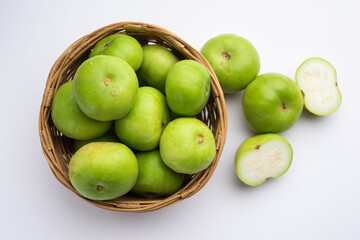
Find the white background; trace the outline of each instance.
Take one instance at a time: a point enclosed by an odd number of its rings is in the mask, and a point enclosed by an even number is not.
[[[0,196],[0,239],[199,239],[360,239],[360,95],[359,62],[360,46],[360,1],[305,0],[299,1],[276,0],[268,1],[129,1],[1,1],[0,6],[0,68],[1,151]],[[196,195],[174,206],[155,212],[141,214],[110,212],[90,205],[62,186],[52,174],[42,153],[38,133],[38,116],[42,95],[50,68],[60,54],[73,42],[82,36],[108,24],[122,21],[141,21],[159,25],[177,34],[195,48],[200,49],[207,40],[222,33],[234,33],[249,39],[257,49],[261,60],[261,73],[278,72],[293,78],[296,70],[303,60],[315,56],[327,59],[335,66],[338,74],[338,83],[343,96],[343,104],[337,112],[327,117],[317,117],[305,112],[291,129],[281,134],[290,142],[294,150],[293,162],[288,172],[280,178],[272,179],[257,187],[247,187],[236,178],[233,164],[235,151],[242,141],[254,135],[247,127],[242,113],[241,102],[242,92],[226,97],[229,121],[226,144],[217,168],[209,183]]]

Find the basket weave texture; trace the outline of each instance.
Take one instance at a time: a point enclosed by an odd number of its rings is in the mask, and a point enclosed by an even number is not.
[[[200,53],[177,36],[163,28],[151,24],[136,22],[120,22],[103,27],[81,38],[76,41],[64,51],[54,64],[49,74],[44,92],[40,111],[39,122],[39,133],[43,152],[54,175],[64,186],[88,202],[100,208],[116,211],[127,212],[145,212],[157,210],[170,206],[190,197],[199,191],[210,179],[215,169],[224,146],[227,126],[227,116],[225,102],[222,90],[214,72],[210,65]],[[60,86],[66,82],[71,80],[80,64],[87,59],[91,50],[98,41],[105,37],[115,33],[120,33],[132,36],[138,40],[142,45],[147,44],[159,44],[169,49],[180,59],[192,59],[197,61],[204,65],[208,70],[211,76],[211,95],[208,103],[205,108],[197,117],[205,123],[212,131],[215,137],[216,146],[217,152],[212,164],[205,170],[193,175],[187,175],[183,185],[175,194],[161,198],[144,198],[135,196],[130,193],[114,200],[102,201],[98,201],[90,200],[80,195],[73,187],[70,182],[68,172],[68,165],[73,153],[73,140],[61,134],[55,127],[51,119],[51,105],[54,94]]]

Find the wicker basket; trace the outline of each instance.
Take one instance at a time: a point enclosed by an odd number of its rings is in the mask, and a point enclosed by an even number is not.
[[[177,36],[163,28],[150,24],[135,22],[120,22],[103,27],[81,38],[68,47],[62,55],[57,60],[53,66],[49,74],[46,85],[41,106],[39,120],[39,133],[43,152],[54,175],[63,185],[88,202],[100,208],[116,211],[129,212],[146,212],[161,209],[179,202],[190,197],[200,190],[210,179],[215,169],[224,146],[227,126],[227,116],[224,98],[222,90],[214,72],[209,64],[203,56]],[[142,44],[146,44],[151,43],[163,45],[172,51],[180,59],[193,59],[203,64],[209,70],[212,79],[211,83],[212,93],[206,107],[197,117],[210,127],[215,137],[217,152],[214,160],[210,166],[205,170],[194,175],[188,175],[182,187],[175,193],[169,196],[162,198],[143,198],[135,196],[130,193],[114,200],[102,201],[98,201],[90,200],[80,195],[73,187],[70,182],[68,174],[68,164],[73,154],[73,141],[60,133],[53,125],[50,114],[51,104],[54,94],[62,84],[72,79],[75,72],[81,63],[87,59],[91,50],[98,41],[103,38],[114,33],[121,33],[130,35],[134,37]]]

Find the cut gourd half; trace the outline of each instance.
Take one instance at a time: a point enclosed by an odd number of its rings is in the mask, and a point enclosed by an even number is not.
[[[235,167],[238,178],[247,185],[254,186],[261,184],[268,178],[275,178],[281,176],[287,171],[291,164],[293,156],[292,148],[288,141],[279,135],[269,133],[271,134],[262,134],[245,140],[240,146],[237,151],[235,159]]]
[[[340,106],[342,101],[342,97],[337,83],[337,76],[336,71],[332,64],[325,60],[320,58],[310,58],[302,63],[297,70],[295,79],[297,84],[301,90],[304,96],[304,100],[305,108],[312,113],[318,115],[323,116],[328,115],[336,111]]]

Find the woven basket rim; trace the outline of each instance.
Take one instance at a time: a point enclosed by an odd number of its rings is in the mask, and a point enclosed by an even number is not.
[[[125,212],[146,212],[161,209],[175,204],[190,197],[202,189],[210,179],[214,172],[225,144],[227,125],[227,114],[224,96],[218,80],[213,70],[210,65],[200,52],[193,48],[178,36],[167,30],[159,26],[147,23],[126,21],[115,23],[102,27],[80,38],[70,45],[59,57],[52,66],[47,79],[39,114],[39,133],[42,150],[51,170],[60,183],[83,199],[91,204],[104,209]],[[67,146],[62,145],[58,146],[52,135],[55,131],[53,126],[49,123],[51,104],[53,98],[56,91],[59,87],[63,78],[71,68],[82,56],[94,46],[96,42],[105,36],[118,32],[122,32],[134,36],[135,38],[144,36],[159,39],[186,57],[196,60],[205,66],[208,70],[211,76],[211,92],[214,100],[212,108],[216,113],[216,119],[208,124],[216,122],[216,129],[215,136],[217,152],[212,164],[205,170],[194,175],[190,181],[177,192],[165,198],[155,199],[145,199],[142,201],[130,199],[117,201],[96,201],[88,199],[82,196],[74,189],[69,181],[67,173],[61,169],[66,165],[64,157],[68,157],[72,154],[65,150]]]

